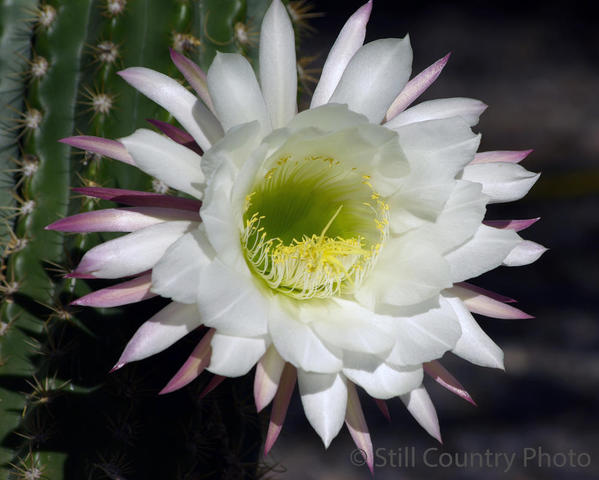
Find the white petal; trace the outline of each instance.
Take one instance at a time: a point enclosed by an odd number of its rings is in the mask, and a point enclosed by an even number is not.
[[[258,413],[269,404],[275,396],[279,387],[281,376],[285,365],[285,361],[281,357],[274,346],[270,345],[266,352],[257,364],[254,382],[254,397]]]
[[[462,333],[452,352],[464,359],[481,366],[504,369],[503,360],[503,351],[488,337],[475,320],[464,304],[459,298],[451,297],[445,297],[457,315],[461,327]]]
[[[478,123],[479,117],[488,106],[477,99],[455,97],[455,98],[437,99],[423,102],[408,109],[401,113],[385,124],[386,127],[393,128],[414,123],[438,119],[445,119],[453,117],[461,117],[469,126],[473,126]]]
[[[198,230],[185,234],[168,248],[165,253],[152,270],[152,286],[151,291],[165,297],[170,298],[178,302],[190,304],[197,302],[197,292],[201,267],[208,264],[214,255],[213,249],[207,240],[203,231],[200,227]]]
[[[388,108],[407,82],[411,71],[412,53],[408,35],[403,39],[382,39],[371,42],[361,47],[352,58],[346,68],[329,102],[347,104],[351,110],[366,115],[372,123],[378,124],[382,121]]]
[[[345,417],[347,402],[347,388],[346,381],[341,374],[327,374],[307,373],[298,368],[298,381],[301,398],[305,414],[309,422],[321,438],[326,448],[338,433],[343,425]]]
[[[343,349],[367,353],[379,353],[390,349],[393,344],[393,318],[382,315],[378,315],[354,302],[341,299],[333,301],[314,302],[314,307],[304,309],[310,312],[302,313],[311,321],[311,325],[316,334],[320,336],[325,342]]]
[[[274,345],[279,353],[284,359],[298,368],[308,372],[333,373],[340,371],[342,367],[342,353],[339,348],[324,344],[321,340],[309,326],[301,321],[298,309],[285,300],[278,299],[278,303],[272,302],[269,318],[269,331]]]
[[[518,200],[525,196],[538,179],[540,175],[527,170],[520,165],[513,163],[485,163],[470,165],[465,168],[462,177],[465,180],[481,183],[483,187],[483,192],[491,198],[489,203],[508,202]]]
[[[160,134],[147,129],[138,129],[132,135],[120,139],[136,162],[136,166],[145,172],[163,181],[171,187],[189,194],[196,198],[202,198],[205,178],[200,165],[201,157],[189,149]]]
[[[443,289],[451,286],[449,265],[439,252],[426,238],[410,233],[398,238],[390,238],[386,241],[375,266],[355,295],[362,304],[370,307],[379,302],[395,305],[410,305],[418,303],[435,296]]]
[[[408,410],[420,425],[432,436],[440,442],[441,442],[441,437],[437,414],[434,406],[425,388],[422,386],[401,397],[401,399],[406,406]]]
[[[419,364],[439,358],[446,352],[453,349],[461,334],[461,330],[457,317],[448,303],[441,296],[438,306],[432,302],[406,309],[398,309],[395,320],[396,328],[394,334],[394,347],[384,360],[388,363],[399,367]]]
[[[450,266],[451,272],[451,277],[453,282],[459,282],[480,275],[501,265],[504,260],[512,250],[521,240],[518,234],[511,230],[499,229],[492,228],[485,225],[481,225],[476,232],[473,238],[462,245],[445,256]]]
[[[260,70],[260,83],[267,108],[270,114],[272,127],[276,129],[286,125],[293,117],[297,110],[297,70],[294,31],[286,9],[280,0],[273,0],[263,19],[260,36],[259,58]]]
[[[76,270],[77,273],[90,274],[97,278],[118,278],[137,274],[150,269],[157,263],[164,254],[166,249],[186,233],[197,229],[199,224],[195,222],[181,221],[175,221],[156,224],[118,238],[108,241],[93,248],[85,254]]]
[[[210,363],[207,370],[215,374],[230,377],[238,377],[246,374],[258,361],[264,354],[268,346],[268,341],[263,337],[259,337],[249,338],[232,336],[221,334],[217,331],[214,335],[211,342],[212,353],[210,359]]]
[[[268,302],[267,294],[261,290],[252,276],[247,272],[238,272],[223,264],[220,260],[217,259],[201,269],[197,286],[197,301],[199,311],[205,325],[216,328],[219,333],[237,336],[258,336],[267,333]]]
[[[311,109],[327,103],[332,95],[340,80],[345,69],[353,56],[363,44],[366,32],[366,26],[369,19],[372,8],[372,1],[369,1],[357,10],[347,21],[340,32],[334,44],[329,53],[322,70],[322,73],[313,95],[310,107]]]
[[[326,132],[334,132],[354,127],[363,126],[368,123],[368,119],[363,115],[350,111],[346,105],[332,104],[327,104],[318,107],[300,112],[293,119],[286,127],[292,132],[296,132],[300,130],[311,128],[316,128]]]
[[[127,363],[149,357],[166,349],[190,332],[199,326],[202,322],[195,306],[172,302],[144,323],[140,327],[128,343],[117,364],[117,368]]]
[[[218,117],[225,131],[237,125],[258,120],[264,136],[271,130],[270,121],[264,100],[254,72],[246,58],[239,54],[217,52],[208,72],[207,78],[209,91]]]
[[[423,371],[421,366],[399,367],[395,367],[388,364],[374,356],[352,352],[344,352],[344,365],[343,372],[348,379],[364,388],[368,394],[377,399],[388,399],[408,392],[421,384],[423,377]]]
[[[131,67],[119,73],[126,81],[143,94],[164,108],[175,117],[187,132],[191,134],[202,149],[206,152],[213,143],[223,136],[222,127],[214,115],[190,92],[175,80],[161,73],[142,67]]]
[[[533,263],[540,258],[542,254],[546,252],[547,248],[535,242],[524,240],[515,247],[512,250],[504,260],[503,264],[507,266],[521,266]]]

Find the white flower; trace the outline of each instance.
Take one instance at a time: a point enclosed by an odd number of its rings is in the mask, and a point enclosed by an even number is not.
[[[259,411],[275,399],[266,448],[270,449],[279,432],[296,378],[307,418],[327,446],[345,422],[372,469],[372,447],[354,385],[358,385],[378,401],[399,396],[426,431],[439,438],[437,416],[422,383],[424,370],[449,389],[472,401],[460,384],[436,361],[448,351],[481,366],[503,368],[503,352],[480,328],[470,312],[501,318],[527,318],[505,298],[462,282],[501,265],[523,265],[535,261],[545,249],[516,234],[535,220],[483,222],[487,203],[512,201],[523,197],[539,177],[517,164],[528,152],[476,152],[481,138],[471,130],[486,107],[481,101],[464,98],[432,100],[407,108],[438,76],[449,57],[443,58],[410,81],[412,53],[408,38],[378,40],[362,45],[372,2],[363,6],[348,20],[329,54],[309,110],[296,114],[297,83],[294,33],[286,10],[279,0],[274,0],[263,20],[260,43],[260,74],[258,80],[246,59],[238,54],[218,54],[206,76],[184,56],[172,51],[173,60],[197,92],[201,101],[171,78],[144,68],[130,68],[120,73],[133,86],[168,110],[189,133],[155,122],[168,136],[142,128],[119,142],[89,137],[71,137],[64,142],[131,163],[169,186],[204,202],[155,194],[88,188],[81,192],[126,203],[133,207],[92,212],[58,221],[49,228],[67,231],[124,231],[133,232],[89,250],[72,276],[100,278],[135,277],[121,284],[78,299],[80,305],[114,306],[160,295],[174,301],[141,326],[127,346],[116,368],[164,350],[199,325],[211,328],[163,393],[182,387],[206,369],[221,378],[243,376],[256,366],[255,397]]]

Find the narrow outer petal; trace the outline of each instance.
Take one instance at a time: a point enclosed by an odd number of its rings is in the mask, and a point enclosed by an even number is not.
[[[294,31],[286,9],[280,0],[273,0],[263,19],[260,35],[259,60],[260,70],[260,83],[267,108],[270,114],[271,124],[274,129],[284,126],[293,118],[297,110],[297,70]]]
[[[88,294],[72,302],[71,305],[75,305],[102,308],[109,308],[139,302],[157,296],[150,291],[151,283],[151,274],[149,273],[135,278]]]
[[[386,114],[385,121],[389,121],[403,111],[419,97],[423,93],[427,90],[430,86],[438,77],[447,63],[451,54],[450,53],[440,59],[410,80],[393,102]]]
[[[403,39],[382,39],[371,42],[361,47],[352,58],[346,68],[329,102],[347,104],[351,110],[366,115],[372,123],[377,124],[382,121],[389,106],[408,81],[411,69],[412,53],[408,35]]]
[[[128,343],[115,368],[119,368],[127,363],[143,359],[160,352],[169,347],[188,333],[199,326],[201,322],[195,305],[188,305],[172,302],[144,323],[140,327]]]
[[[480,152],[476,154],[472,164],[493,163],[501,162],[508,163],[518,163],[524,159],[534,151],[530,148],[529,150],[515,151],[494,151]]]
[[[124,146],[119,141],[107,139],[101,137],[87,136],[74,136],[61,139],[59,142],[90,152],[105,156],[131,165],[135,165],[133,159],[129,154]]]
[[[411,392],[400,397],[403,402],[406,406],[408,410],[416,420],[427,432],[441,443],[442,442],[438,420],[435,408],[426,390],[422,385],[420,387],[411,391]]]
[[[272,344],[265,354],[260,360],[257,365],[254,380],[254,396],[256,407],[258,412],[262,411],[273,399],[279,387],[279,383],[285,364],[285,362],[278,353]]]
[[[457,284],[451,288],[444,291],[444,294],[460,298],[469,311],[478,314],[490,317],[504,319],[528,319],[533,317],[522,311],[502,301],[464,287]]]
[[[132,67],[117,73],[127,82],[143,94],[170,112],[193,137],[201,148],[206,152],[212,144],[222,137],[223,133],[222,127],[214,115],[190,92],[175,80],[158,72],[142,67]]]
[[[515,247],[504,260],[503,265],[510,266],[524,266],[533,263],[541,257],[547,250],[547,248],[535,242],[525,240]]]
[[[213,113],[215,112],[211,97],[208,91],[206,75],[197,64],[174,49],[169,48],[171,59],[177,68],[183,75],[187,81],[206,105]]]
[[[374,474],[374,460],[372,443],[364,415],[355,385],[350,382],[347,383],[348,395],[347,406],[345,422],[352,437],[357,447],[361,452],[368,467],[372,474]]]
[[[363,44],[366,32],[366,28],[372,9],[372,0],[371,0],[356,11],[348,20],[343,27],[330,51],[323,67],[321,76],[313,94],[310,109],[314,108],[327,103],[331,97],[341,78],[345,69],[353,56]]]
[[[297,371],[291,364],[287,363],[281,375],[279,386],[274,399],[268,430],[265,442],[264,453],[265,457],[268,454],[279,435],[283,425],[293,391],[295,387],[297,376]]]
[[[404,111],[384,125],[390,128],[396,128],[403,125],[431,120],[458,117],[462,118],[469,126],[473,126],[477,124],[480,116],[488,106],[479,100],[468,98],[457,98],[448,98],[431,100],[420,103]]]
[[[517,220],[486,220],[482,222],[486,225],[495,228],[510,229],[518,232],[526,229],[538,221],[541,217],[537,217],[537,218]]]
[[[160,394],[170,393],[179,389],[190,383],[202,373],[208,365],[210,361],[211,349],[210,343],[215,332],[215,329],[210,329],[202,338],[189,357],[184,364],[175,375],[159,393]]]
[[[348,394],[347,387],[347,382],[341,374],[325,374],[309,373],[299,370],[298,375],[299,388],[305,413],[309,422],[321,438],[326,448],[341,429],[344,421],[346,411]]]
[[[437,361],[433,361],[423,364],[424,371],[438,383],[453,393],[459,396],[470,403],[476,405],[470,395],[456,378],[441,365],[441,363]]]
[[[146,119],[149,123],[158,129],[169,138],[193,151],[200,156],[203,155],[203,151],[195,141],[193,137],[183,130],[168,123],[155,119]]]
[[[192,199],[171,196],[142,191],[138,191],[114,188],[92,187],[77,187],[71,189],[75,192],[80,193],[86,196],[102,199],[133,206],[146,206],[168,208],[198,212],[202,205],[202,202]]]
[[[93,232],[131,232],[166,221],[181,220],[200,221],[199,214],[188,210],[167,209],[156,207],[132,207],[116,209],[105,209],[82,213],[61,219],[45,227],[46,230],[78,233]]]

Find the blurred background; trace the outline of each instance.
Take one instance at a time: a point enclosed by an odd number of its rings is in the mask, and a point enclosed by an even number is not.
[[[477,367],[447,353],[443,363],[459,379],[478,404],[476,408],[453,395],[428,378],[424,381],[437,408],[444,444],[440,445],[420,428],[399,401],[389,401],[392,423],[387,422],[370,399],[362,398],[375,449],[382,448],[379,464],[390,463],[389,451],[416,447],[414,466],[376,468],[376,479],[491,479],[507,477],[517,479],[599,479],[599,249],[599,30],[591,2],[444,2],[440,1],[410,2],[375,0],[366,40],[410,34],[414,55],[413,73],[417,73],[450,51],[453,55],[440,77],[421,100],[458,96],[478,98],[489,105],[476,129],[482,133],[481,150],[535,149],[522,165],[543,175],[525,199],[509,205],[492,205],[486,218],[542,218],[523,235],[550,248],[538,262],[526,267],[497,269],[478,278],[473,283],[518,299],[518,306],[536,317],[531,320],[498,320],[479,317],[481,325],[505,352],[506,372]],[[326,452],[303,416],[299,399],[295,397],[283,432],[271,455],[286,468],[283,479],[368,479],[367,468],[352,466],[349,453],[355,448],[345,428]],[[315,0],[313,9],[326,14],[312,21],[318,32],[304,42],[305,56],[320,55],[315,63],[321,66],[343,22],[363,2]],[[458,467],[465,453],[487,451],[517,455],[509,472],[501,459],[494,467]],[[562,466],[560,453],[570,452],[590,454],[591,464],[587,468]],[[450,453],[454,466],[434,468],[425,466],[422,455],[428,448],[440,449],[428,457],[437,460],[442,452]],[[551,461],[544,455],[541,468],[536,460],[523,464],[526,447],[550,454]]]

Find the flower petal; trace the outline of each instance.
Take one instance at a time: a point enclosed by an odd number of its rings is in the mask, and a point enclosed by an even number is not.
[[[245,375],[257,362],[264,354],[268,346],[268,340],[264,337],[256,337],[252,338],[231,336],[221,334],[217,331],[211,341],[212,353],[210,363],[207,370],[215,374],[230,377],[237,377]]]
[[[171,59],[177,68],[205,104],[213,113],[215,112],[211,97],[208,91],[207,80],[206,75],[197,64],[190,59],[173,49],[169,48]]]
[[[138,129],[135,133],[127,137],[120,139],[136,162],[136,166],[145,172],[163,181],[169,186],[201,199],[205,178],[200,165],[201,157],[187,148],[157,133],[147,129]]]
[[[233,270],[218,259],[202,267],[199,273],[199,280],[195,285],[199,311],[206,325],[217,329],[219,333],[237,336],[248,336],[253,337],[266,334],[269,304],[266,295],[257,284],[253,277],[247,272],[238,272]]]
[[[294,390],[297,378],[297,371],[291,364],[287,363],[281,375],[278,389],[275,396],[270,418],[269,425],[265,441],[264,452],[265,457],[269,452],[279,436],[281,430],[285,419],[292,394]]]
[[[197,293],[201,268],[209,263],[214,254],[213,250],[201,228],[184,235],[171,245],[168,248],[152,270],[152,292],[181,303],[191,304],[197,302]]]
[[[364,45],[352,57],[328,103],[337,103],[348,104],[350,110],[366,115],[372,123],[377,124],[382,121],[389,106],[406,84],[409,78],[412,61],[412,53],[408,35],[403,39],[379,39]]]
[[[401,396],[401,398],[408,410],[420,425],[433,437],[442,443],[439,424],[435,408],[425,388],[422,386],[413,390],[409,393]]]
[[[533,263],[541,257],[548,249],[545,247],[535,242],[525,240],[520,243],[512,249],[512,250],[504,260],[502,265],[511,266],[524,266]]]
[[[407,108],[411,104],[436,80],[447,63],[451,54],[450,53],[440,59],[410,80],[393,102],[386,113],[385,120],[388,121],[392,119]]]
[[[533,317],[519,309],[511,305],[504,303],[505,301],[490,297],[481,292],[464,287],[459,284],[455,284],[452,288],[448,289],[443,292],[445,296],[454,296],[460,298],[470,312],[490,317],[504,319],[528,319]]]
[[[188,231],[195,230],[198,226],[197,222],[177,221],[156,224],[99,245],[88,251],[83,257],[75,271],[78,274],[93,274],[95,278],[116,278],[134,275],[151,269],[160,259],[168,247]]]
[[[152,225],[171,220],[180,220],[201,221],[198,213],[185,210],[171,209],[156,207],[130,207],[115,209],[104,209],[82,213],[61,219],[45,227],[46,230],[83,233],[88,232],[133,232]]]
[[[494,368],[504,369],[503,360],[503,351],[488,337],[475,320],[464,304],[460,299],[453,297],[445,297],[454,310],[459,320],[462,331],[461,336],[452,352],[468,361],[477,365]]]
[[[348,393],[348,397],[345,422],[357,448],[363,453],[363,458],[372,474],[374,474],[374,459],[372,443],[364,415],[355,386],[350,382],[347,383]]]
[[[199,155],[203,155],[203,152],[192,136],[183,130],[168,123],[155,119],[146,119],[146,121],[155,127],[168,137],[178,143],[190,149]]]
[[[480,152],[476,154],[472,164],[489,163],[518,163],[524,159],[534,151],[530,148],[529,150],[515,151],[494,151]]]
[[[445,258],[449,263],[451,272],[451,277],[454,283],[475,277],[495,268],[501,264],[516,245],[522,241],[518,234],[511,230],[494,229],[485,225],[481,225],[476,232],[472,239],[446,255]]]
[[[292,304],[283,299],[271,303],[271,311],[269,317],[269,331],[274,345],[281,356],[296,367],[308,372],[333,373],[338,372],[342,367],[341,357],[342,353],[340,349],[323,343],[311,328],[300,320],[300,314]]]
[[[216,113],[225,131],[237,125],[258,120],[260,124],[263,136],[271,131],[270,120],[263,97],[254,72],[250,64],[242,55],[238,54],[217,52],[208,72],[208,87],[214,103]]]
[[[256,366],[256,371],[254,379],[254,396],[257,412],[262,411],[274,398],[280,383],[281,375],[285,366],[285,362],[278,353],[273,345],[271,345]]]
[[[468,98],[445,98],[425,101],[404,111],[385,124],[386,127],[393,128],[414,123],[438,119],[444,119],[454,117],[461,117],[469,126],[473,126],[478,123],[479,117],[488,106],[479,100]]]
[[[102,308],[106,308],[135,303],[154,297],[157,294],[150,292],[151,282],[151,274],[148,273],[127,281],[102,289],[92,292],[74,301],[69,305],[75,305]]]
[[[131,165],[135,165],[133,159],[129,154],[126,149],[119,141],[107,139],[101,137],[87,136],[74,136],[57,140],[60,142],[71,146],[77,148],[111,158]]]
[[[309,422],[321,438],[326,448],[338,433],[343,425],[346,411],[348,394],[346,380],[341,374],[334,374],[308,373],[298,369],[298,381],[301,398],[305,414]]]
[[[343,374],[351,381],[359,385],[366,390],[368,394],[375,398],[382,399],[388,399],[408,392],[417,387],[422,383],[423,373],[421,366],[399,367],[392,366],[372,355],[346,351],[343,358],[344,362]]]
[[[216,330],[210,329],[202,338],[189,357],[175,375],[159,393],[160,395],[172,392],[184,387],[195,379],[203,372],[210,362],[211,351],[210,342]]]
[[[169,347],[196,328],[201,325],[201,320],[195,305],[187,305],[173,301],[144,323],[138,329],[125,348],[115,368],[120,368],[127,363],[143,359],[160,352]]]
[[[127,205],[136,206],[146,206],[166,208],[171,208],[199,212],[202,203],[198,200],[171,196],[142,191],[127,190],[114,188],[92,187],[76,187],[71,189],[86,196],[108,200]]]
[[[372,9],[372,0],[370,0],[356,11],[347,21],[341,30],[334,44],[330,50],[322,70],[321,76],[313,94],[310,109],[315,108],[328,102],[339,82],[348,64],[353,56],[363,44],[366,32],[366,28]]]
[[[260,72],[260,83],[267,108],[270,114],[271,124],[274,129],[279,128],[287,124],[297,112],[297,70],[294,31],[286,9],[280,0],[273,0],[263,19],[260,35],[259,60]]]
[[[214,115],[191,93],[174,79],[153,70],[141,67],[130,67],[118,73],[121,77],[140,92],[171,113],[187,131],[191,134],[198,144],[204,151],[208,150],[213,143],[223,136],[222,127]]]
[[[540,174],[528,171],[518,164],[501,162],[503,163],[490,163],[470,165],[464,168],[462,179],[482,184],[483,188],[482,192],[490,197],[490,203],[507,202],[518,200],[525,196],[539,178]]]
[[[424,371],[438,383],[448,390],[464,399],[470,403],[476,406],[476,404],[473,400],[470,395],[456,378],[441,365],[441,363],[436,360],[423,364]]]
[[[538,221],[542,217],[537,217],[532,219],[512,220],[485,220],[483,223],[488,226],[495,228],[510,229],[518,232],[526,229]]]

